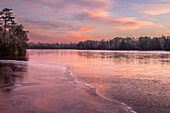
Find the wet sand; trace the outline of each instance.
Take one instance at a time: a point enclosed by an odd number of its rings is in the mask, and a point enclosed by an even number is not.
[[[125,106],[120,103],[115,101],[109,101],[97,95],[94,89],[85,86],[81,84],[75,82],[71,76],[69,75],[68,68],[64,66],[44,63],[29,62],[17,61],[0,61],[0,79],[1,77],[0,84],[0,113],[128,113],[133,112]]]

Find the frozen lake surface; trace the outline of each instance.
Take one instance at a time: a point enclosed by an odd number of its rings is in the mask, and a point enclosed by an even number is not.
[[[24,75],[14,77],[17,78],[15,84],[6,87],[2,86],[1,93],[1,101],[0,105],[3,106],[1,110],[8,109],[7,105],[12,106],[12,101],[17,107],[11,107],[15,110],[21,110],[25,109],[24,106],[29,106],[27,110],[34,109],[30,112],[34,112],[36,111],[41,113],[56,112],[60,110],[67,113],[67,112],[72,110],[73,113],[81,111],[85,113],[103,112],[109,113],[120,112],[133,112],[130,108],[139,113],[170,113],[170,52],[160,51],[119,51],[85,50],[28,50],[28,61],[24,62],[8,61],[1,61],[1,64],[5,63],[18,65],[19,67],[23,67],[24,73],[21,69],[15,72],[16,74],[21,73]],[[7,99],[10,103],[4,104]],[[3,67],[3,64],[2,69],[11,70]],[[20,107],[17,106],[17,99],[19,104]],[[32,106],[28,105],[32,103]],[[11,96],[12,100],[9,99]]]

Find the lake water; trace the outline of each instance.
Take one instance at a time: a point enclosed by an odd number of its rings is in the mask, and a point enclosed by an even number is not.
[[[115,99],[126,104],[131,107],[136,111],[142,113],[158,113],[162,112],[166,113],[170,112],[170,52],[158,51],[113,51],[91,50],[28,50],[29,61],[34,61],[52,63],[67,65],[71,68],[71,73],[74,78],[79,82],[88,84],[96,88],[98,93],[106,98],[114,100]]]
[[[135,111],[139,113],[170,113],[170,52],[160,51],[116,51],[94,50],[28,50],[28,62],[38,63],[45,63],[40,65],[38,64],[34,65],[28,63],[28,67],[37,67],[42,70],[42,73],[46,73],[46,76],[42,79],[47,78],[48,80],[48,74],[51,75],[57,74],[58,71],[54,71],[60,67],[53,67],[49,66],[55,64],[60,64],[64,66],[68,66],[71,77],[70,80],[77,81],[88,88],[92,89],[96,88],[96,93],[105,100],[110,101],[115,100],[119,103],[124,103]],[[45,106],[50,108],[50,106],[45,105],[41,105],[41,100],[38,104],[39,107]],[[86,96],[87,100],[89,99],[94,100],[90,96]],[[50,95],[53,97],[55,93],[53,91]],[[34,68],[28,68],[29,72]],[[53,76],[53,80],[51,77],[52,84],[55,76]],[[53,87],[48,86],[52,89],[56,89]],[[49,100],[55,100],[56,97]],[[37,73],[41,73],[40,69]],[[43,83],[49,83],[47,81]],[[67,91],[66,94],[70,94]],[[34,77],[30,77],[33,79]],[[82,88],[79,89],[83,90]],[[61,75],[64,76],[64,74]],[[105,104],[102,105],[105,106]]]

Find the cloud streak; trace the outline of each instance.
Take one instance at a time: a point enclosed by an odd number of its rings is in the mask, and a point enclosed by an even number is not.
[[[45,29],[43,30],[50,29],[55,29],[57,31],[79,31],[86,32],[95,31],[95,28],[94,27],[79,25],[75,25],[63,22],[57,21],[58,20],[54,21],[38,21],[27,19],[20,19],[20,22],[26,23],[25,24],[27,27],[28,28],[31,30],[32,28],[37,29]]]
[[[135,4],[137,5],[134,5],[133,9],[137,11],[137,12],[144,13],[151,15],[158,15],[166,13],[170,13],[170,4],[141,4],[143,5],[139,4]]]
[[[90,22],[90,20],[94,22],[99,22],[105,24],[115,26],[119,26],[117,27],[123,30],[131,29],[135,29],[145,26],[151,26],[155,24],[153,22],[141,21],[136,21],[136,18],[132,17],[123,17],[115,18],[109,17],[109,14],[105,12],[90,11],[86,11],[82,13],[80,13],[77,15],[76,16],[74,19],[85,20],[89,20]]]

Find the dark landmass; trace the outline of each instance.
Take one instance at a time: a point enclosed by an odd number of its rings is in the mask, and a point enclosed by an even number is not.
[[[29,43],[29,49],[72,49],[89,50],[161,50],[170,51],[170,36],[165,36],[150,38],[152,37],[144,37],[135,38],[131,37],[125,37],[127,38],[118,37],[108,40],[103,40],[99,41],[91,40],[83,41],[76,43],[65,44],[53,43]]]

